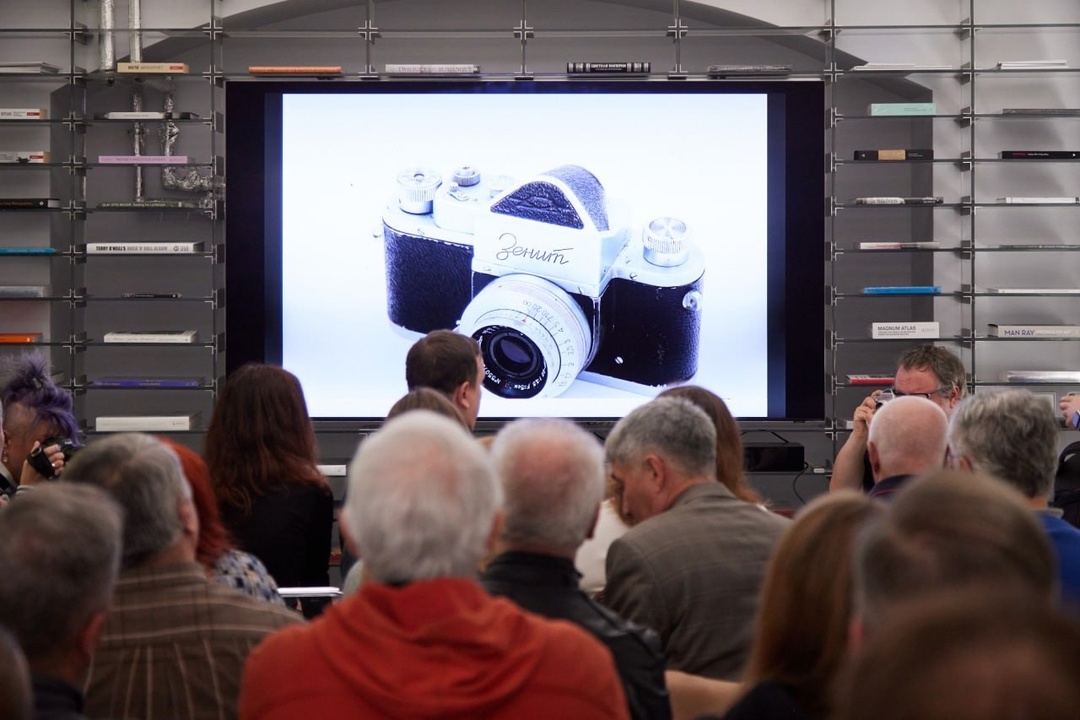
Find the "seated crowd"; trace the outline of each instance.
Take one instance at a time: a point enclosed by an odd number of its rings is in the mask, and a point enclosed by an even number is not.
[[[0,371],[0,718],[235,718],[266,720],[301,718],[725,718],[729,720],[897,718],[1046,719],[1075,716],[1080,696],[1080,533],[1051,506],[1060,422],[1044,399],[1021,389],[964,396],[962,364],[946,350],[926,345],[901,356],[890,402],[873,393],[856,411],[855,429],[838,457],[830,491],[787,518],[775,513],[747,481],[738,426],[721,398],[700,387],[670,388],[623,417],[602,441],[569,420],[523,419],[505,424],[494,437],[474,438],[484,368],[471,338],[437,330],[414,345],[407,360],[408,393],[392,408],[382,429],[363,440],[349,466],[347,495],[337,519],[344,553],[357,559],[342,600],[291,605],[281,588],[328,585],[333,498],[316,465],[316,440],[298,379],[279,367],[249,364],[229,377],[215,405],[202,455],[168,440],[138,433],[111,434],[69,454],[56,439],[80,440],[69,396],[52,382],[41,357],[23,357]]]

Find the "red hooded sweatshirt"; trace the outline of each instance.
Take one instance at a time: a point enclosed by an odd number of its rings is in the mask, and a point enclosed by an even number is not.
[[[609,650],[584,631],[566,622],[547,620],[524,612],[507,600],[490,598],[474,580],[443,578],[395,587],[374,583],[365,584],[357,594],[329,608],[321,618],[306,626],[293,626],[270,636],[249,655],[244,674],[239,707],[241,720],[329,720],[333,718],[404,718],[549,720],[626,719],[627,707]]]

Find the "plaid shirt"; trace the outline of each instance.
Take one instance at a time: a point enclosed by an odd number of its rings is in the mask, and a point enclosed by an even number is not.
[[[87,683],[86,712],[91,717],[185,720],[204,719],[228,720],[237,717],[237,701],[244,664],[250,651],[266,636],[285,626],[303,621],[296,612],[245,596],[207,580],[203,567],[194,562],[125,571],[117,583],[113,606]]]

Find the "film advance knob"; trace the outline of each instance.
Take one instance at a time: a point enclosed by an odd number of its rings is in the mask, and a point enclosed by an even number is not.
[[[402,210],[412,214],[425,214],[431,212],[435,192],[441,183],[441,177],[438,173],[425,168],[408,168],[397,176],[397,180],[399,191],[399,203]]]
[[[677,218],[671,217],[660,217],[649,222],[645,228],[643,240],[645,260],[654,265],[665,267],[681,265],[689,255],[689,235],[688,228],[685,222]]]

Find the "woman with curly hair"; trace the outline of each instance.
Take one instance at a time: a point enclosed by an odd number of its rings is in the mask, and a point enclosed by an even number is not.
[[[333,518],[333,500],[329,485],[316,466],[317,443],[300,382],[294,375],[279,367],[260,364],[246,364],[228,377],[216,402],[206,437],[205,456],[225,525],[242,549],[261,559],[280,587],[329,586],[328,570]]]

